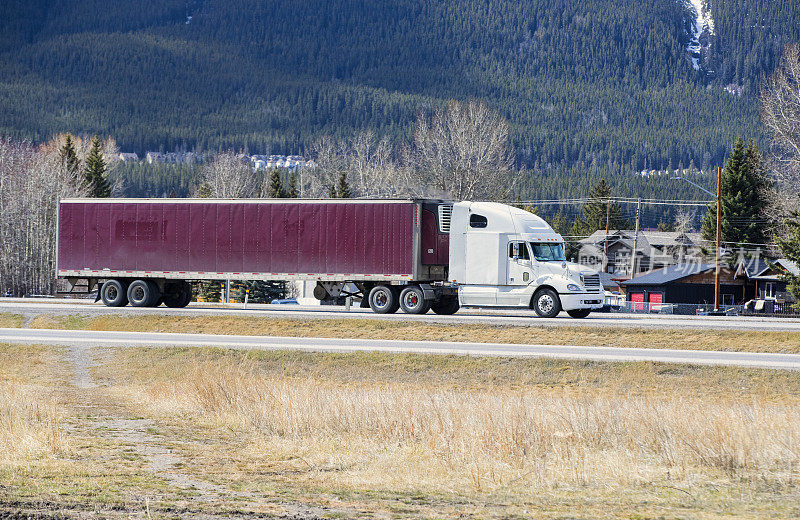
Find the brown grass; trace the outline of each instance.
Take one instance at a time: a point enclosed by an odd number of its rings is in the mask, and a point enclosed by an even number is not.
[[[800,332],[763,332],[720,330],[639,329],[613,328],[510,326],[426,324],[414,321],[406,322],[354,319],[317,320],[313,319],[285,319],[219,316],[207,317],[159,316],[111,316],[89,317],[78,315],[61,316],[39,315],[31,322],[31,328],[53,328],[161,332],[341,338],[386,339],[523,344],[583,345],[628,347],[796,353],[800,351]]]
[[[95,349],[94,388],[72,388],[67,352],[57,348],[0,345],[0,517],[5,503],[20,504],[20,512],[107,518],[200,516],[208,519],[259,514],[292,517],[365,518],[794,518],[800,516],[800,376],[793,372],[748,369],[444,356],[242,351],[203,348]],[[169,474],[211,486],[211,490],[175,484]],[[158,452],[174,457],[174,465],[158,470]]]
[[[0,313],[0,328],[20,328],[24,321],[24,317],[21,315],[9,313]]]
[[[24,464],[42,457],[58,454],[64,450],[65,444],[61,428],[62,417],[55,392],[50,389],[37,384],[48,364],[54,362],[52,351],[39,347],[0,345],[0,466]]]
[[[112,395],[165,420],[183,422],[188,431],[232,432],[237,441],[193,453],[194,470],[226,475],[248,489],[259,490],[259,483],[251,477],[264,472],[294,476],[288,479],[330,490],[477,494],[500,493],[521,499],[528,492],[551,494],[558,489],[584,490],[589,494],[615,490],[629,491],[655,483],[688,491],[763,482],[796,493],[800,455],[800,382],[795,374],[718,368],[661,367],[645,364],[616,365],[535,360],[478,360],[465,358],[355,354],[339,355],[223,352],[217,350],[139,349],[116,352],[113,371],[102,371],[112,384]]]

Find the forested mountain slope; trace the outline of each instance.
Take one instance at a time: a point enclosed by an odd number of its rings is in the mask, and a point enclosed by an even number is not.
[[[563,168],[583,165],[622,170],[694,163],[699,166],[720,163],[735,135],[760,136],[756,98],[759,78],[773,70],[784,43],[800,40],[800,4],[793,0],[711,0],[707,5],[715,27],[698,71],[687,56],[695,14],[690,2],[682,0],[536,0],[272,0],[265,2],[238,0],[69,0],[8,0],[0,5],[0,133],[42,140],[61,130],[114,135],[124,150],[234,147],[256,152],[300,152],[318,136],[369,128],[400,138],[407,138],[415,114],[447,99],[482,98],[510,120],[520,165]]]

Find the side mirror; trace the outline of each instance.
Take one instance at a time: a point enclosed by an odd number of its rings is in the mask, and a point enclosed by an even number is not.
[[[516,260],[520,258],[520,244],[521,243],[517,242],[512,244],[512,258]]]

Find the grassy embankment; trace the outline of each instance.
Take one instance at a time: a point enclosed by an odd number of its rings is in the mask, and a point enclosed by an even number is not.
[[[2,375],[13,373],[20,384],[34,392],[18,399],[45,411],[55,391],[59,407],[51,416],[11,412],[42,433],[27,438],[42,438],[38,448],[6,456],[0,462],[5,487],[0,487],[0,502],[47,503],[54,509],[99,507],[104,513],[146,510],[155,517],[187,512],[213,514],[248,513],[296,514],[310,507],[317,516],[356,518],[368,516],[413,517],[662,518],[790,518],[800,514],[800,376],[792,372],[726,368],[379,354],[313,354],[294,352],[242,352],[213,349],[110,349],[97,352],[93,376],[98,388],[67,389],[57,352],[34,347],[6,347]],[[2,420],[0,439],[16,435]],[[36,355],[12,355],[21,348]],[[54,436],[53,421],[61,425]]]
[[[583,345],[627,347],[798,353],[800,349],[800,332],[713,330],[624,328],[616,327],[590,327],[572,326],[548,327],[536,326],[533,318],[531,326],[501,326],[468,324],[448,325],[415,321],[394,321],[363,319],[289,319],[219,316],[160,316],[156,315],[120,316],[43,315],[33,318],[30,328],[48,328],[158,332],[323,337],[332,338],[390,339],[525,344]]]
[[[24,317],[20,315],[9,313],[0,313],[0,328],[17,328],[21,327],[24,322]]]

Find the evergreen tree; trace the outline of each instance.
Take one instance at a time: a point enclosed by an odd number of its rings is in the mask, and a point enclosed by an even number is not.
[[[282,180],[281,181],[280,171],[276,168],[271,172],[268,190],[268,197],[273,198],[286,198],[287,195],[283,187]]]
[[[297,176],[295,172],[292,172],[290,178],[289,183],[289,187],[286,194],[287,198],[299,198],[299,192],[297,184]]]
[[[66,171],[70,178],[76,186],[81,182],[80,173],[81,165],[76,152],[71,134],[67,133],[64,145],[60,148],[59,154],[62,168]]]
[[[100,198],[110,197],[111,192],[106,173],[106,164],[103,158],[99,138],[95,135],[92,140],[92,146],[85,165],[84,178],[91,197]]]
[[[609,230],[628,228],[629,222],[624,218],[621,206],[617,203],[608,203],[611,198],[611,192],[610,188],[606,182],[605,178],[601,178],[599,182],[594,186],[590,192],[589,197],[590,201],[584,204],[582,208],[582,218],[576,220],[576,230],[578,235],[587,236],[599,230],[605,230],[608,216]]]
[[[212,195],[212,191],[210,187],[207,183],[202,183],[204,184],[201,184],[197,191],[196,196],[198,198],[211,198]]]
[[[783,257],[800,265],[800,212],[793,212],[790,217],[785,222],[787,234],[783,237],[776,237],[781,254]],[[800,276],[790,273],[786,273],[783,278],[788,282],[787,289],[797,303],[794,306],[800,310]]]
[[[346,172],[341,172],[337,185],[331,192],[334,198],[351,198],[352,194],[350,187],[347,181],[347,177]]]
[[[657,227],[657,231],[662,232],[672,232],[676,231],[676,226],[675,224],[670,222],[666,222],[662,220],[658,223]]]
[[[243,303],[245,296],[245,291],[249,290],[248,298],[248,302],[253,303],[270,303],[272,300],[285,298],[287,293],[287,283],[284,281],[269,281],[257,280],[255,281],[247,281],[239,287],[236,293],[236,298]]]
[[[222,286],[223,282],[218,280],[212,280],[210,281],[202,282],[200,286],[200,294],[204,302],[218,302],[222,301]]]
[[[768,204],[768,192],[772,187],[765,170],[763,156],[752,139],[746,149],[743,141],[740,137],[735,143],[732,151],[723,171],[720,189],[721,201],[721,242],[762,244],[767,241],[767,223],[765,215]],[[702,223],[703,239],[716,240],[716,204],[710,205]]]

